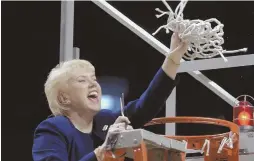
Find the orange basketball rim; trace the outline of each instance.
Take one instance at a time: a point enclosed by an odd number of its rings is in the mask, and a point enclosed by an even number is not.
[[[165,136],[165,137],[178,140],[185,141],[186,141],[187,145],[187,149],[197,150],[204,151],[204,160],[207,161],[220,161],[224,160],[231,161],[239,161],[239,129],[238,125],[232,122],[224,120],[211,118],[199,117],[166,117],[162,118],[156,118],[154,119],[150,122],[145,125],[146,126],[169,123],[193,123],[206,124],[210,124],[227,127],[231,130],[229,132],[215,135],[211,135],[189,136]],[[185,160],[185,154],[182,154],[182,160]]]
[[[156,118],[151,121],[144,126],[147,126],[160,124],[171,123],[193,123],[206,124],[210,124],[227,127],[231,130],[229,132],[215,135],[186,136],[164,136],[168,138],[186,142],[187,154],[189,150],[195,150],[204,154],[204,161],[239,161],[239,128],[237,124],[224,120],[211,118],[199,117],[165,117],[163,118]],[[152,151],[148,151],[144,142],[137,148],[133,148],[134,154],[134,161],[150,161],[153,156],[154,155]],[[186,157],[186,153],[167,153],[167,149],[164,153],[163,161],[167,161],[169,157],[175,161],[185,161]],[[117,158],[112,158],[111,155],[106,153],[104,161],[124,161],[124,156]],[[120,149],[116,151],[119,156],[124,153],[125,149]]]

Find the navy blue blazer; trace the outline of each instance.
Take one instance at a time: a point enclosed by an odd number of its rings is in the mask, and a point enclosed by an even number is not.
[[[104,142],[107,132],[107,131],[102,130],[105,125],[109,126],[113,124],[117,117],[121,115],[120,110],[117,112],[113,112],[109,110],[101,110],[94,118],[93,129],[91,133],[83,133],[76,129],[67,117],[63,116],[57,116],[48,118],[39,124],[35,131],[33,144],[32,151],[33,160],[36,161],[97,161],[94,151],[95,147],[96,148]],[[165,74],[161,67],[149,85],[149,86],[139,99],[130,102],[125,106],[124,110],[125,116],[127,116],[131,122],[132,128],[141,128],[144,124],[148,122],[155,117],[164,105],[166,101],[173,89],[176,85],[178,79],[173,80]]]

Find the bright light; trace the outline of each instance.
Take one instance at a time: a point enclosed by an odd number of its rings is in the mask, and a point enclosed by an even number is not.
[[[254,127],[254,123],[253,119],[254,113],[254,106],[253,106],[247,101],[239,101],[239,104],[234,107],[233,112],[233,122],[240,126],[242,129],[247,128]]]
[[[249,124],[251,117],[249,113],[245,111],[243,111],[239,113],[238,117],[240,125],[249,125]]]
[[[101,108],[103,109],[107,109],[112,110],[110,109],[114,108],[114,97],[113,97],[109,95],[102,95],[101,104]]]

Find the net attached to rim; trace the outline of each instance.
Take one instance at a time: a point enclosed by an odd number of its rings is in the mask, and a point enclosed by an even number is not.
[[[193,123],[206,124],[210,124],[227,127],[231,130],[229,132],[215,135],[210,135],[188,136],[165,136],[165,137],[178,140],[181,141],[185,141],[186,143],[186,148],[190,151],[195,152],[199,152],[204,154],[204,160],[207,161],[239,161],[239,128],[237,124],[224,120],[211,118],[199,117],[166,117],[162,118],[156,118],[154,119],[150,122],[145,125],[146,126],[161,124],[172,123]],[[182,154],[181,160],[184,161],[185,159],[186,154]]]

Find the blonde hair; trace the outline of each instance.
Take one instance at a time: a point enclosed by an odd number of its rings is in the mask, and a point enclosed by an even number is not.
[[[64,85],[66,85],[67,81],[71,76],[71,74],[74,69],[81,68],[85,68],[92,67],[93,69],[93,65],[90,62],[86,60],[74,59],[75,60],[71,60],[59,63],[56,67],[51,70],[46,81],[44,85],[44,89],[51,112],[56,116],[57,115],[64,115],[68,108],[61,106],[58,101],[58,93],[60,88],[63,88]]]

